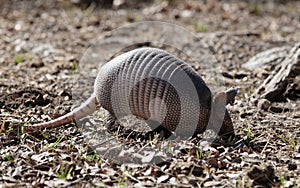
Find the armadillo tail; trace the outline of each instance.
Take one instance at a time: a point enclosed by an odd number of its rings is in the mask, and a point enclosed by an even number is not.
[[[96,94],[93,94],[83,103],[77,108],[73,110],[73,121],[75,120],[79,120],[91,114],[97,110],[100,106],[98,101],[95,95]]]
[[[82,104],[77,108],[70,112],[58,118],[47,122],[35,124],[30,126],[24,127],[24,132],[33,132],[38,130],[47,128],[48,129],[57,127],[76,121],[74,120],[79,120],[84,117],[88,115],[94,113],[92,112],[96,111],[99,106],[99,105],[95,96],[95,94],[94,94],[90,97]]]

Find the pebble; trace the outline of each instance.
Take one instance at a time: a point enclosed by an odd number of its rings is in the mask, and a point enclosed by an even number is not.
[[[268,111],[269,107],[270,109],[271,103],[269,100],[266,99],[262,99],[258,101],[258,108],[261,110]]]

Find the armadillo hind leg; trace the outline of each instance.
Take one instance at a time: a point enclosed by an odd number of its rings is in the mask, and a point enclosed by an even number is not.
[[[117,132],[117,135],[123,138],[129,138],[136,139],[141,138],[139,139],[144,140],[144,136],[141,132],[135,131],[131,129],[128,129],[122,125],[120,123],[117,119],[115,115],[109,112],[105,119],[105,123],[104,125],[109,133],[116,135]]]
[[[104,125],[110,132],[114,132],[117,131],[117,127],[118,127],[116,124],[117,118],[111,113],[109,113],[105,119],[105,125]]]
[[[24,132],[32,132],[47,128],[47,129],[52,128],[58,127],[75,121],[75,120],[79,120],[84,117],[91,114],[99,108],[99,105],[96,98],[94,94],[89,98],[89,99],[84,102],[81,106],[75,109],[67,114],[60,117],[56,119],[46,122],[36,124],[29,126],[24,127]]]

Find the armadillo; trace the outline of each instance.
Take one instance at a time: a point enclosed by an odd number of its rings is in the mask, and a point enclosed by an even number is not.
[[[52,128],[67,124],[80,119],[92,113],[101,107],[108,111],[112,117],[118,118],[130,114],[146,120],[149,126],[153,129],[159,125],[174,133],[181,135],[193,135],[204,132],[208,128],[212,129],[220,135],[227,135],[234,136],[234,130],[231,118],[226,108],[226,104],[233,103],[237,90],[233,88],[225,92],[221,92],[213,95],[209,88],[199,74],[189,65],[177,57],[161,49],[147,47],[143,47],[122,54],[109,61],[101,67],[94,83],[94,91],[90,98],[79,107],[67,114],[51,121],[37,124],[26,127],[25,131],[33,131],[45,128]]]

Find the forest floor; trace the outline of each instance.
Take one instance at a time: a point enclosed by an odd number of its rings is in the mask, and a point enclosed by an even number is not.
[[[300,41],[300,1],[203,1],[149,0],[144,2],[134,1],[114,1],[113,7],[80,3],[76,1],[12,1],[8,2],[0,0],[0,164],[0,187],[45,186],[54,187],[73,186],[77,187],[106,186],[131,187],[135,186],[222,187],[247,187],[251,186],[264,187],[300,187],[300,104],[299,95],[291,99],[271,103],[272,108],[263,109],[259,104],[262,99],[253,94],[273,71],[259,64],[255,70],[248,70],[242,67],[254,55],[269,49],[286,46],[291,47]],[[119,137],[116,133],[100,132],[108,135],[98,138],[96,146],[90,138],[86,128],[72,124],[63,127],[32,133],[25,133],[19,128],[24,125],[47,121],[68,113],[76,105],[92,93],[92,87],[97,71],[98,64],[104,63],[117,53],[125,49],[148,45],[162,48],[184,59],[194,67],[209,85],[213,93],[233,87],[239,88],[234,104],[227,107],[231,115],[237,137],[230,144],[218,139],[212,143],[210,139],[194,139],[182,141],[168,142],[167,152],[160,156],[157,148],[165,144],[163,140],[143,141]],[[96,115],[98,119],[92,120],[101,128],[105,120],[105,112],[102,108]],[[120,151],[112,149],[106,142],[121,147]],[[171,23],[182,32],[171,29],[166,22]],[[155,157],[161,157],[161,162],[150,162]],[[141,152],[144,148],[153,149],[147,154]],[[138,154],[135,159],[131,158],[133,153]],[[179,51],[188,54],[193,61]],[[299,87],[299,78],[294,84]],[[90,77],[89,82],[85,81],[86,76]],[[127,124],[137,124],[130,120]],[[149,40],[158,40],[149,44]],[[76,84],[81,84],[78,91]]]

